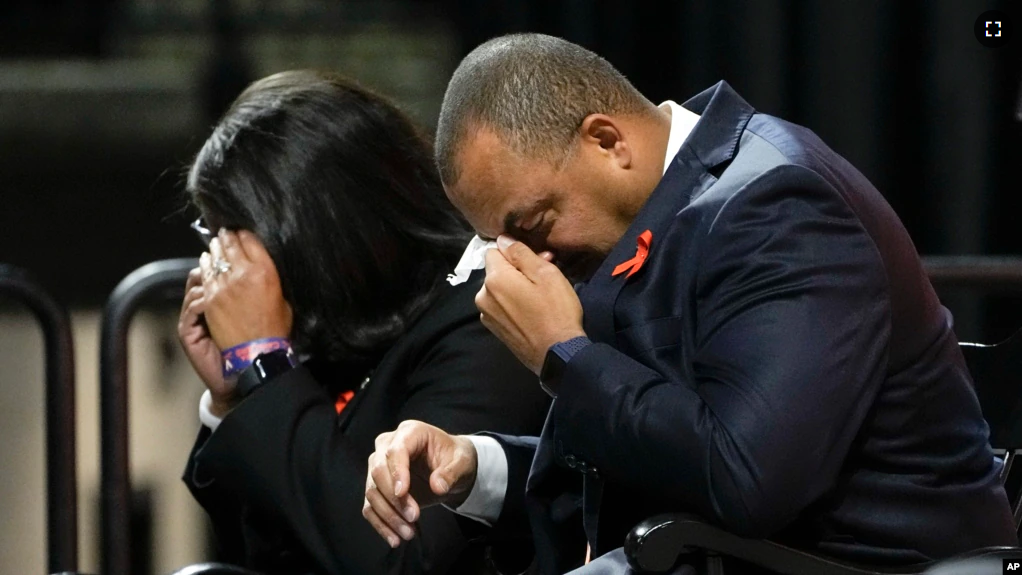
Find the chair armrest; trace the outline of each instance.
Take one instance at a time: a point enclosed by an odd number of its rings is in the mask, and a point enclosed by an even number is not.
[[[638,524],[626,537],[624,551],[631,567],[641,573],[665,573],[675,565],[681,555],[700,551],[739,559],[785,575],[846,575],[919,574],[927,565],[890,568],[860,566],[790,548],[770,541],[743,538],[711,525],[694,516],[686,514],[668,514],[654,517]]]
[[[201,563],[183,567],[169,575],[261,575],[260,573],[237,566],[223,563]]]
[[[1009,559],[1022,563],[1022,548],[1001,546],[984,548],[961,554],[938,562],[925,571],[923,575],[999,575],[1005,572],[1002,568],[1004,559]]]

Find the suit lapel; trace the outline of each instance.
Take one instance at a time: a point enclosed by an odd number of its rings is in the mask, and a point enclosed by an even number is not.
[[[630,278],[625,274],[611,276],[614,268],[636,255],[638,236],[648,229],[653,235],[647,258],[655,258],[662,232],[675,213],[687,205],[692,191],[698,187],[705,170],[700,166],[689,166],[681,156],[689,156],[682,149],[634,221],[589,282],[579,293],[585,311],[584,328],[589,337],[595,341],[613,344],[615,334],[613,307],[620,291],[628,281],[641,281],[643,274],[642,268]]]
[[[663,233],[673,220],[676,214],[717,180],[709,173],[712,169],[733,159],[742,133],[755,110],[725,83],[721,82],[683,104],[687,108],[701,115],[700,119],[634,221],[588,283],[578,291],[585,313],[583,321],[586,334],[594,341],[615,344],[614,309],[618,295],[628,281],[642,281],[644,272],[642,268],[629,279],[626,274],[611,276],[614,268],[635,256],[639,236],[648,229],[653,235],[647,259],[656,257]]]

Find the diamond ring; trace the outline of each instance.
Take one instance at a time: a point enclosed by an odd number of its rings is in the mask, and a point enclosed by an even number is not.
[[[218,275],[229,272],[231,268],[231,263],[222,258],[217,258],[213,263],[214,274]]]

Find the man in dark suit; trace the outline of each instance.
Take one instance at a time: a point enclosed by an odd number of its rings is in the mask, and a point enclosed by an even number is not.
[[[408,422],[380,438],[370,467],[365,514],[382,535],[415,519],[420,507],[438,500],[505,532],[533,529],[541,571],[554,574],[578,566],[585,544],[576,534],[582,527],[596,561],[585,570],[624,570],[620,547],[627,531],[645,516],[687,510],[740,535],[772,538],[800,548],[873,564],[903,564],[944,557],[981,546],[1018,544],[979,407],[946,310],[940,305],[905,229],[883,197],[858,171],[805,128],[757,112],[723,81],[684,104],[653,105],[603,59],[566,41],[539,35],[501,37],[477,48],[460,65],[449,85],[438,128],[436,152],[448,195],[483,237],[498,238],[499,249],[487,253],[487,279],[476,300],[484,321],[556,397],[540,438],[457,438],[425,424]],[[428,467],[430,490],[419,489],[409,463]]]

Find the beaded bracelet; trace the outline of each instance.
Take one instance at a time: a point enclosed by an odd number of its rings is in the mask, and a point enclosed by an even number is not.
[[[290,342],[288,338],[271,337],[253,340],[234,346],[222,352],[223,366],[223,377],[226,379],[237,375],[252,364],[259,355],[280,349],[290,350]]]

